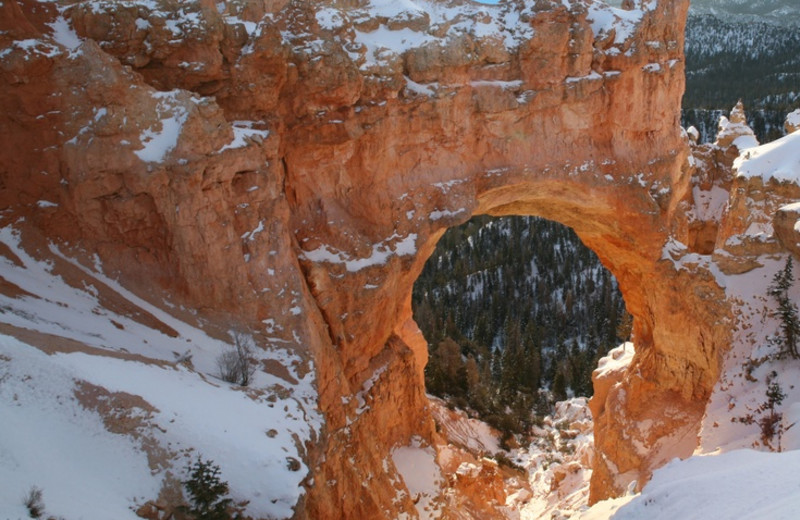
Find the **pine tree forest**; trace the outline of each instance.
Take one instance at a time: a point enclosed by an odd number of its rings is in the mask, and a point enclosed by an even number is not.
[[[800,105],[800,52],[800,27],[784,26],[760,22],[746,23],[722,20],[710,15],[698,15],[689,17],[686,32],[686,92],[684,96],[682,124],[685,128],[695,126],[700,133],[700,142],[714,141],[720,114],[725,116],[740,98],[744,102],[749,123],[761,143],[768,142],[784,135],[783,123],[786,114]]]
[[[548,413],[553,401],[576,395],[591,396],[591,373],[599,358],[630,335],[630,321],[615,280],[601,264],[595,254],[583,245],[571,229],[556,223],[533,217],[510,217],[499,219],[481,216],[447,232],[415,285],[414,296],[415,318],[429,342],[430,357],[426,370],[426,385],[430,393],[447,399],[452,405],[470,411],[505,432],[523,432],[535,419],[530,412]]]

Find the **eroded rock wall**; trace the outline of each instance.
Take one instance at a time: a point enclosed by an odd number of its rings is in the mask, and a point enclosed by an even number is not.
[[[688,162],[689,144],[678,125],[684,84],[683,33],[688,1],[651,1],[622,12],[597,1],[509,1],[495,8],[464,1],[372,2],[235,1],[38,3],[32,0],[4,0],[0,6],[2,72],[0,128],[3,220],[37,228],[53,239],[96,255],[138,291],[157,283],[188,306],[247,321],[314,359],[327,434],[308,454],[314,469],[299,518],[393,518],[416,510],[393,466],[390,450],[416,437],[433,443],[435,431],[422,384],[427,345],[411,318],[410,296],[413,283],[442,232],[478,213],[539,215],[572,226],[617,277],[635,322],[636,358],[621,382],[594,400],[597,447],[593,500],[617,494],[668,458],[692,452],[703,407],[719,372],[719,357],[729,341],[727,302],[703,260],[675,265],[688,254],[708,255],[717,228],[713,218],[691,216],[698,179]]]

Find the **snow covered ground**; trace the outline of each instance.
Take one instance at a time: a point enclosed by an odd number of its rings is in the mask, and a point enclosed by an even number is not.
[[[800,505],[800,487],[796,471],[800,464],[800,451],[773,453],[743,449],[719,454],[697,455],[684,461],[675,460],[654,473],[653,478],[639,494],[602,502],[574,517],[583,520],[641,520],[704,520],[711,518],[722,520],[749,519],[788,520],[796,519]]]
[[[216,358],[232,341],[212,337],[195,323],[184,321],[166,311],[170,305],[157,306],[146,302],[103,275],[100,264],[90,267],[72,261],[51,245],[44,258],[34,257],[24,246],[23,234],[9,226],[0,230],[0,412],[0,519],[28,518],[22,497],[35,487],[41,489],[47,514],[72,519],[98,520],[136,518],[135,509],[169,491],[186,476],[186,466],[200,456],[220,466],[223,480],[229,482],[232,498],[238,502],[250,501],[245,510],[255,517],[288,518],[303,491],[301,483],[309,471],[303,461],[303,444],[316,436],[321,426],[312,372],[296,355],[270,344],[257,349],[258,365],[277,361],[286,371],[257,370],[250,386],[245,388],[219,380]]]
[[[521,520],[542,520],[547,519],[614,520],[704,520],[710,518],[721,520],[757,519],[784,520],[795,519],[800,505],[800,481],[796,475],[800,458],[800,434],[796,435],[790,430],[784,438],[784,451],[779,453],[741,448],[702,453],[701,449],[692,457],[683,461],[676,459],[655,472],[653,478],[640,493],[600,502],[591,507],[587,506],[589,481],[592,472],[588,467],[593,447],[590,417],[584,397],[558,403],[553,416],[546,418],[543,428],[539,429],[531,446],[514,452],[515,461],[528,469],[533,498],[519,505]],[[612,366],[617,369],[630,360],[630,349],[617,348],[612,351],[618,354],[601,360],[601,371]],[[787,418],[793,424],[797,422],[798,399],[787,411]],[[798,373],[791,371],[796,381]]]
[[[780,349],[777,344],[781,324],[775,314],[777,303],[768,293],[768,288],[773,282],[776,273],[785,268],[788,254],[759,257],[759,267],[738,275],[717,274],[718,282],[725,288],[728,297],[738,302],[732,348],[726,357],[722,375],[711,397],[701,431],[701,445],[698,451],[704,453],[754,447],[765,450],[758,421],[763,414],[759,409],[767,400],[765,392],[769,382],[777,383],[787,396],[778,410],[783,414],[780,425],[786,432],[782,439],[773,439],[773,448],[777,449],[779,440],[782,450],[800,449],[800,437],[793,428],[800,418],[800,388],[796,384],[800,377],[800,361],[778,356]],[[743,150],[734,164],[734,173],[741,179],[757,178],[765,184],[772,182],[784,185],[800,185],[800,132],[795,132],[773,142]],[[745,231],[728,239],[729,244],[735,244],[773,240],[772,214],[781,204],[772,209],[761,203],[753,203],[751,211],[761,222],[749,226]],[[789,297],[794,302],[800,302],[800,287],[795,266],[793,286],[789,290]],[[753,416],[756,422],[748,421],[748,416]]]
[[[497,434],[489,425],[479,420],[468,417],[463,411],[456,409],[450,410],[444,401],[433,396],[428,396],[432,404],[431,410],[435,420],[441,429],[443,434],[450,442],[461,446],[475,454],[482,455],[493,455],[500,450]]]
[[[426,445],[419,439],[414,438],[410,445],[395,448],[392,452],[392,459],[406,486],[416,507],[420,519],[431,520],[441,517],[441,503],[438,498],[445,483],[439,465],[436,460],[436,451],[431,447]]]
[[[570,515],[587,504],[594,446],[591,415],[588,406],[588,401],[584,396],[557,403],[552,415],[545,418],[542,426],[534,429],[534,437],[531,445],[512,452],[513,460],[528,471],[532,495],[529,500],[518,505],[521,520],[551,519]]]

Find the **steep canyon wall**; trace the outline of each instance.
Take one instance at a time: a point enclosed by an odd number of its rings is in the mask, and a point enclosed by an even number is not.
[[[614,496],[672,456],[692,453],[705,403],[719,374],[720,356],[730,342],[730,308],[707,263],[675,261],[713,252],[718,225],[691,215],[698,176],[689,161],[689,141],[678,125],[684,83],[683,36],[688,0],[638,2],[637,7],[618,11],[599,1],[508,1],[494,8],[467,1],[369,2],[363,0],[306,2],[284,0],[149,2],[3,0],[0,4],[0,136],[0,202],[3,221],[102,259],[103,265],[144,295],[153,286],[171,291],[177,301],[217,319],[246,322],[310,357],[315,365],[326,432],[308,454],[313,471],[298,516],[313,518],[392,518],[416,512],[389,454],[415,436],[432,443],[436,435],[422,384],[427,346],[411,317],[410,298],[413,283],[442,233],[478,213],[539,215],[572,226],[616,276],[635,321],[636,358],[621,382],[598,382],[594,406],[597,451],[592,499]]]

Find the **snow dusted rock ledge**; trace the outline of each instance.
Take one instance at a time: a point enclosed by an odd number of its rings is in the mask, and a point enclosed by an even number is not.
[[[727,236],[724,249],[739,254],[738,244],[759,242],[761,253],[774,253],[776,241],[796,255],[800,254],[800,230],[798,226],[799,215],[797,204],[800,198],[800,133],[796,131],[773,142],[758,146],[754,145],[742,149],[733,163],[734,183],[733,191],[736,195],[729,203],[730,207],[723,221],[723,232]],[[742,211],[749,211],[753,215],[745,216]],[[790,113],[787,122],[794,118]]]
[[[787,134],[790,134],[800,129],[800,109],[796,109],[796,110],[787,115],[784,126]]]

